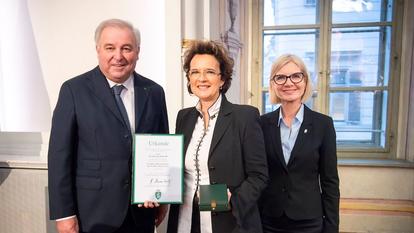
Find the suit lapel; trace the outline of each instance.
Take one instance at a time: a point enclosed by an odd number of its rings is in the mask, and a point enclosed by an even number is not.
[[[148,98],[149,92],[149,88],[142,84],[140,77],[135,71],[134,74],[134,92],[135,112],[135,131],[138,132],[139,128],[142,117]]]
[[[190,141],[192,137],[193,130],[194,130],[197,119],[199,116],[199,114],[195,107],[191,109],[188,114],[185,115],[181,120],[181,122],[183,122],[179,133],[181,133],[185,135],[184,142],[184,151],[187,151],[188,146]]]
[[[125,125],[125,123],[120,112],[119,111],[115,101],[115,99],[109,86],[108,82],[105,77],[100,70],[99,67],[96,67],[93,72],[94,73],[93,77],[87,78],[91,81],[89,87],[94,94],[103,102],[105,106],[107,106],[110,110],[123,125]]]
[[[304,116],[303,121],[300,128],[293,148],[291,152],[291,155],[289,160],[288,165],[292,164],[295,158],[301,150],[305,142],[309,141],[310,139],[311,134],[312,130],[312,123],[310,113],[311,115],[311,111],[308,107],[304,106]]]
[[[275,153],[280,162],[283,166],[286,171],[287,171],[287,166],[284,158],[281,141],[280,129],[278,125],[278,121],[280,112],[280,108],[279,108],[268,119],[267,123],[269,127],[268,129],[270,133],[272,140],[273,143],[271,145],[273,149],[274,153],[271,154]]]
[[[228,102],[226,98],[223,94],[222,96],[222,100],[217,120],[216,124],[214,128],[213,136],[209,152],[209,160],[211,156],[218,143],[226,131],[229,126],[231,122],[231,116],[233,105],[229,102]]]

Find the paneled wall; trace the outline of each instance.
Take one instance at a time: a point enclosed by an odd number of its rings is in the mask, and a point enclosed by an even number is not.
[[[3,164],[4,167],[0,169],[0,232],[5,233],[55,233],[54,223],[48,218],[47,171],[45,168],[31,169],[11,169],[4,166],[6,164]]]
[[[341,183],[340,187],[341,193],[341,204],[340,231],[346,233],[414,233],[414,168],[396,168],[353,166],[340,166],[339,170]],[[36,169],[16,168],[9,168],[3,163],[0,169],[0,233],[55,233],[53,222],[48,221],[47,170],[40,165]],[[165,223],[158,229],[159,233],[165,233]]]

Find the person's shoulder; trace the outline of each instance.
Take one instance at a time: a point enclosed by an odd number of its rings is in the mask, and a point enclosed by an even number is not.
[[[146,88],[149,88],[162,89],[161,85],[160,85],[154,81],[150,79],[145,77],[142,75],[135,72],[134,73],[134,77],[135,77],[134,81],[138,83],[135,83],[139,86]]]
[[[260,115],[258,110],[256,107],[248,105],[238,104],[232,104],[232,110],[237,119],[244,121],[249,119],[253,119],[257,120],[258,119]]]
[[[260,116],[262,117],[259,118],[264,119],[269,119],[273,118],[276,114],[276,111],[278,110],[274,110],[274,111],[266,113]]]
[[[184,112],[182,113],[186,112],[189,112],[195,109],[195,107],[186,107],[188,108],[184,108],[180,110],[178,111],[180,112]]]
[[[322,113],[319,112],[311,109],[306,106],[305,107],[305,112],[307,111],[309,112],[309,116],[310,115],[314,118],[319,120],[320,119],[330,119],[331,117]]]
[[[195,107],[187,107],[189,108],[185,108],[180,110],[179,111],[177,114],[177,116],[181,116],[181,117],[195,110]]]
[[[190,108],[185,108],[178,111],[176,118],[176,121],[179,122],[183,121],[183,119],[186,120],[184,119],[189,119],[189,116],[190,118],[192,114],[190,114],[194,111],[198,111],[194,108],[196,107],[188,107]]]
[[[96,68],[93,69],[86,72],[71,78],[67,80],[62,84],[64,85],[68,85],[73,86],[80,85],[84,85],[85,82],[91,78],[97,75],[98,75]]]
[[[327,122],[332,121],[332,118],[329,116],[319,112],[313,110],[305,106],[305,112],[307,111],[312,118],[314,122]]]
[[[250,105],[238,104],[233,104],[234,110],[241,113],[246,113],[250,114],[255,113],[259,113],[258,109],[255,107]]]
[[[276,110],[266,113],[260,116],[259,121],[262,126],[262,128],[265,128],[270,125],[273,125],[278,122],[279,112],[280,112],[280,108],[277,108]]]

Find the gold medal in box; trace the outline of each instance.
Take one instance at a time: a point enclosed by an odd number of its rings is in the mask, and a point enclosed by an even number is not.
[[[200,211],[204,211],[223,212],[231,210],[228,200],[227,187],[225,184],[214,184],[212,185],[200,185],[199,190],[199,207]]]

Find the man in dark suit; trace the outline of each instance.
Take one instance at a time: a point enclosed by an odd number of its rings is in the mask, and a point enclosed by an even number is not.
[[[113,19],[102,22],[97,28],[95,34],[96,49],[100,66],[65,82],[62,86],[53,116],[48,158],[49,178],[50,219],[56,220],[58,233],[75,232],[103,233],[120,232],[154,232],[155,209],[140,208],[130,204],[131,180],[132,133],[169,133],[164,91],[158,84],[134,72],[139,53],[140,39],[139,31],[123,20]]]

